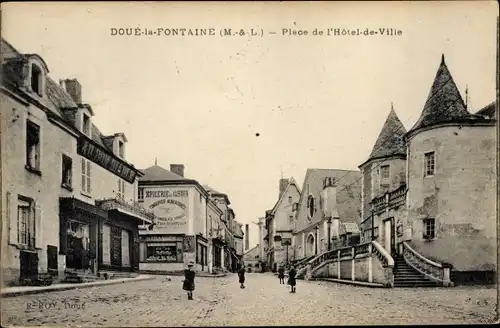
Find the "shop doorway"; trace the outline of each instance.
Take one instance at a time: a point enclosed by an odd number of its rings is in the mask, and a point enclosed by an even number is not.
[[[20,275],[21,281],[28,279],[32,279],[38,276],[38,255],[36,252],[32,252],[20,251]]]
[[[67,244],[66,267],[70,269],[85,270],[90,267],[89,250],[89,227],[88,225],[72,221],[69,225],[67,233]]]

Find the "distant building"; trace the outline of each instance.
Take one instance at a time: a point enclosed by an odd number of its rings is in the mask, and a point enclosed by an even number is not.
[[[357,227],[361,220],[361,175],[359,171],[328,169],[307,169],[298,205],[293,236],[294,260],[297,261],[320,254],[329,249],[359,242],[359,228],[353,228],[353,225]]]
[[[260,247],[261,246],[257,245],[256,246],[251,249],[250,249],[244,253],[243,257],[243,261],[245,265],[247,273],[248,272],[261,272],[262,270],[260,258]]]
[[[224,244],[218,246],[222,247],[224,256],[222,261],[224,269],[231,272],[235,272],[238,270],[238,266],[244,252],[237,250],[243,246],[243,238],[244,234],[241,230],[241,224],[235,221],[235,214],[233,209],[229,205],[231,204],[228,195],[218,191],[206,185],[203,186],[217,206],[222,211],[221,222],[221,228],[223,228],[224,240]]]
[[[289,179],[280,179],[278,199],[272,210],[268,211],[266,217],[267,234],[269,247],[267,253],[268,259],[267,264],[274,272],[280,264],[284,265],[293,258],[292,237],[295,220],[295,211],[300,195],[300,190],[293,178]]]

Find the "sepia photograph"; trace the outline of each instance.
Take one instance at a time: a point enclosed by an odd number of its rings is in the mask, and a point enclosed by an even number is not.
[[[0,208],[1,212],[0,319],[2,327],[154,327],[496,324],[498,319],[499,102],[500,21],[498,1],[206,1],[26,2],[1,3],[0,104]]]

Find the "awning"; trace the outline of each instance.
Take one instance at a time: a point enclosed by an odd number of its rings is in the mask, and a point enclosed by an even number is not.
[[[149,223],[153,223],[154,215],[152,212],[149,212],[139,205],[134,203],[128,203],[120,198],[110,198],[96,201],[96,205],[103,210],[114,211],[119,213],[133,218],[139,221],[143,221]]]
[[[61,214],[70,213],[76,211],[74,210],[79,210],[101,218],[107,218],[108,216],[107,211],[91,204],[78,199],[73,197],[67,198],[60,198],[60,210]]]

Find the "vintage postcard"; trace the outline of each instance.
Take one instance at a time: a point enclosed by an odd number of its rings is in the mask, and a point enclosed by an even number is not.
[[[343,325],[492,324],[497,321],[499,98],[499,10],[497,1],[419,2],[127,2],[21,2],[1,3],[0,169],[1,173],[1,326],[127,327]]]

